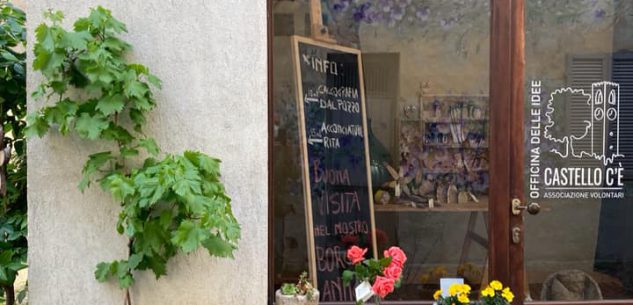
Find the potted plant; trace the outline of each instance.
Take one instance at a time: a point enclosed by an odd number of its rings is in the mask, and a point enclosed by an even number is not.
[[[282,284],[281,288],[277,290],[275,296],[277,305],[317,305],[319,298],[319,291],[309,282],[307,272],[303,272],[299,277],[298,283],[286,283]]]
[[[442,294],[442,289],[436,291],[433,296],[435,300],[438,305],[466,305],[470,303],[469,295],[471,291],[471,287],[466,284],[458,284],[456,283],[449,286],[448,293],[447,295]]]
[[[511,291],[509,287],[504,288],[501,282],[495,280],[490,282],[488,286],[481,291],[481,303],[484,305],[488,305],[509,304],[513,301],[514,295]]]
[[[470,302],[469,295],[471,291],[471,286],[464,284],[452,284],[449,288],[447,293],[443,295],[442,290],[437,290],[434,295],[435,300],[437,305],[466,305],[470,304],[485,305],[510,305],[514,298],[514,294],[510,291],[509,287],[503,287],[502,283],[494,279],[486,288],[481,291],[481,297],[479,301]]]

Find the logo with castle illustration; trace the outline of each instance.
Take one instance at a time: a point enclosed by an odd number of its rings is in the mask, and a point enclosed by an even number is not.
[[[543,135],[545,139],[550,140],[553,147],[550,151],[557,154],[562,158],[595,159],[600,160],[605,167],[613,163],[615,159],[625,157],[620,151],[620,117],[619,113],[620,97],[620,86],[616,83],[604,81],[592,83],[590,93],[585,92],[585,90],[568,87],[555,90],[550,96],[546,106],[545,116],[546,116]],[[560,120],[567,120],[566,128],[561,127]],[[569,107],[563,109],[564,105]],[[571,125],[569,120],[573,120]]]

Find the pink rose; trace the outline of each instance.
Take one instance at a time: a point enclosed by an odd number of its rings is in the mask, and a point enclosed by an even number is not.
[[[352,246],[347,252],[347,258],[353,263],[351,264],[356,264],[363,261],[365,253],[368,251],[367,248],[363,249],[357,246]]]
[[[399,279],[401,275],[402,271],[402,268],[401,268],[395,264],[392,264],[386,268],[383,273],[385,276],[385,277],[393,279],[394,281]]]
[[[407,258],[404,252],[398,247],[393,246],[384,251],[384,256],[387,257],[391,257],[392,259],[392,264],[394,264],[401,268],[402,268],[407,259]]]
[[[372,287],[372,291],[381,298],[385,298],[389,293],[393,292],[394,288],[395,281],[393,279],[385,277],[379,276],[377,276],[374,283]]]

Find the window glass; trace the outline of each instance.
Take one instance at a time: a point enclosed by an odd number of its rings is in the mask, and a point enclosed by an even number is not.
[[[633,185],[633,41],[633,1],[589,0],[567,1],[549,1],[525,0],[526,108],[526,168],[529,176],[526,187],[529,199],[541,205],[541,214],[526,217],[526,266],[529,297],[534,300],[564,300],[633,299],[633,222],[627,219],[633,214]]]
[[[431,300],[441,277],[463,277],[473,288],[473,295],[477,296],[481,284],[487,284],[487,218],[489,182],[489,149],[488,145],[490,12],[488,0],[373,0],[322,0],[323,20],[336,44],[358,49],[362,52],[371,177],[378,253],[391,246],[399,246],[407,253],[408,259],[401,288],[387,298],[391,300]],[[274,284],[276,289],[284,282],[293,282],[302,270],[308,270],[308,263],[300,133],[298,124],[295,75],[292,62],[291,35],[310,36],[309,2],[305,1],[278,1],[273,1],[274,42],[273,116],[274,126],[273,179],[274,230]],[[346,297],[322,291],[328,287],[320,287],[322,301],[340,301]],[[341,236],[341,247],[346,248],[354,243],[354,236]]]

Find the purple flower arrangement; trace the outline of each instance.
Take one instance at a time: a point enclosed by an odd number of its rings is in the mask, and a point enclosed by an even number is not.
[[[342,15],[349,14],[356,23],[377,24],[384,24],[393,27],[404,23],[408,25],[415,24],[424,26],[433,25],[443,29],[448,30],[466,15],[459,12],[461,7],[468,4],[468,9],[480,15],[484,7],[488,7],[488,1],[460,0],[436,2],[431,4],[426,1],[401,0],[333,0],[327,2],[328,7],[333,15]]]
[[[323,2],[333,16],[349,14],[354,22],[369,24],[383,24],[393,27],[401,24],[436,27],[445,30],[451,29],[461,21],[466,20],[472,23],[474,18],[489,18],[489,1],[483,0],[422,1],[410,0],[331,0]],[[554,21],[563,22],[567,19],[562,20],[553,12],[562,12],[566,15],[574,14],[578,17],[583,15],[593,18],[586,19],[574,18],[575,22],[586,22],[590,23],[608,19],[612,13],[605,9],[604,1],[594,0],[586,0],[573,2],[553,1],[545,1],[533,3],[526,5],[528,18],[542,19],[544,14]]]

